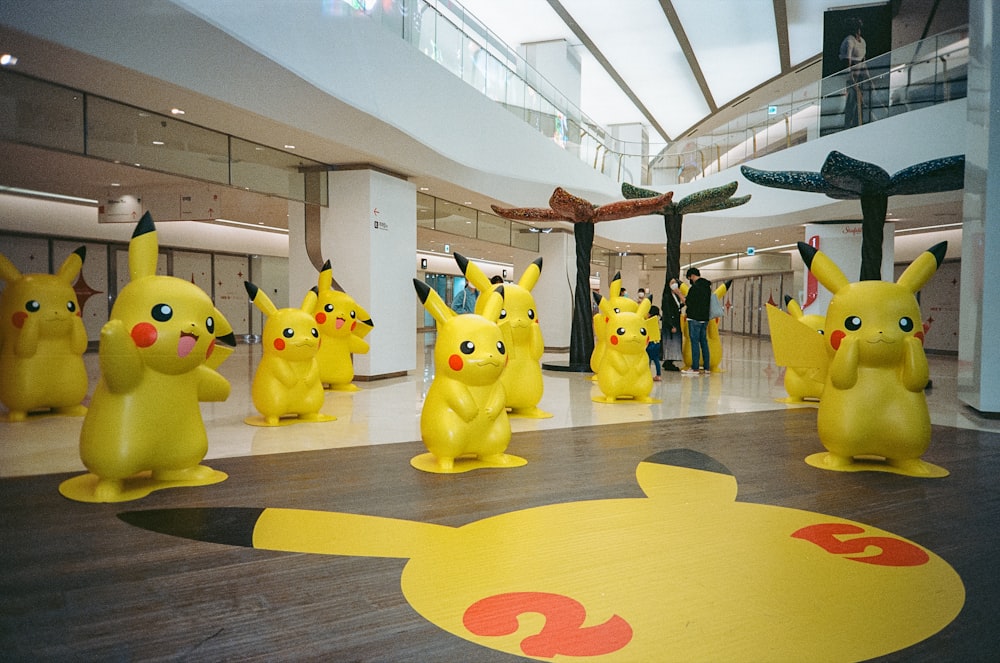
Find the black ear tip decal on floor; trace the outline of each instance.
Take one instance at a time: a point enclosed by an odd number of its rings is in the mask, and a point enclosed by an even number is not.
[[[201,541],[246,547],[253,547],[253,530],[264,508],[233,508],[195,508],[131,511],[118,514],[119,519],[137,527],[169,535]]]
[[[643,462],[674,466],[713,472],[725,475],[732,476],[732,472],[724,465],[708,455],[688,449],[671,449],[659,452],[646,458]]]

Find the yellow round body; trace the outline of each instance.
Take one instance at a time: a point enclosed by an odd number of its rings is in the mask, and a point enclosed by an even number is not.
[[[610,316],[605,325],[604,354],[597,372],[597,383],[606,400],[612,402],[622,398],[629,398],[637,400],[648,400],[653,387],[653,381],[645,348],[650,339],[645,319],[638,312],[620,312]]]
[[[315,322],[321,335],[321,342],[316,357],[320,373],[320,381],[334,389],[343,388],[351,384],[354,378],[353,354],[366,354],[369,350],[369,346],[359,333],[359,327],[364,321],[358,318],[367,316],[348,293],[327,289],[320,290],[314,312]]]

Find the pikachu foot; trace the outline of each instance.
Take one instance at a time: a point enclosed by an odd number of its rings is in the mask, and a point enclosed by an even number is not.
[[[265,427],[272,427],[285,426],[303,423],[315,423],[332,421],[336,420],[336,416],[319,413],[314,413],[306,415],[268,416],[256,415],[252,415],[244,418],[244,423],[252,426]]]
[[[454,474],[467,472],[478,469],[499,468],[509,468],[520,467],[527,464],[527,460],[514,455],[503,453],[479,457],[469,455],[456,458],[439,458],[430,453],[425,453],[412,458],[410,462],[412,467],[425,472],[440,474]]]
[[[530,418],[537,418],[535,419],[549,418],[553,417],[553,414],[542,410],[536,407],[530,407],[526,408],[509,408],[509,417]]]
[[[869,456],[847,457],[825,452],[809,455],[805,460],[807,464],[822,469],[847,472],[872,471],[890,473],[919,478],[941,478],[949,475],[949,471],[943,468],[919,459],[887,460],[881,457]]]
[[[166,472],[158,472],[157,476],[171,475],[178,478],[154,478],[151,472],[146,471],[124,479],[116,479],[102,478],[92,473],[83,474],[64,481],[59,487],[59,492],[65,497],[75,501],[91,503],[113,503],[131,501],[145,497],[155,491],[171,488],[205,486],[225,481],[229,475],[208,467],[199,465],[192,468]]]
[[[352,383],[347,383],[345,384],[330,384],[324,385],[324,389],[329,391],[346,392],[354,392],[362,390]]]
[[[72,406],[53,408],[52,413],[58,415],[62,416],[81,417],[86,415],[87,411],[87,407],[82,405],[76,405]]]
[[[157,481],[200,481],[209,478],[214,474],[215,470],[207,466],[201,465],[197,465],[192,467],[180,469],[162,470],[157,470],[152,473],[152,478]]]

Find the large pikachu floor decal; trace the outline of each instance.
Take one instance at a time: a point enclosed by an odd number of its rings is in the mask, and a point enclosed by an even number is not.
[[[958,574],[935,553],[889,532],[836,517],[789,508],[736,501],[737,483],[729,470],[710,457],[687,449],[661,451],[637,464],[636,477],[647,497],[567,502],[505,513],[457,527],[357,514],[273,508],[201,508],[121,512],[123,521],[149,530],[214,543],[290,552],[409,559],[401,575],[401,590],[414,610],[441,629],[484,647],[540,660],[622,662],[742,660],[746,661],[863,660],[897,651],[938,633],[958,615],[966,596]]]

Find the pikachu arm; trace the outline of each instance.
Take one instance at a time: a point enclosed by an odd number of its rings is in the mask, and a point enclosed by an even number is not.
[[[535,360],[540,360],[544,352],[544,341],[540,326],[537,322],[532,325],[530,345],[531,358]]]
[[[901,379],[903,386],[909,391],[916,393],[920,392],[926,387],[929,377],[929,366],[920,340],[914,336],[904,339],[904,349]]]
[[[319,362],[314,359],[310,363],[309,368],[304,379],[305,384],[309,385],[313,384],[320,383],[320,369]]]
[[[82,354],[86,351],[88,342],[87,333],[82,318],[75,316],[72,325],[70,343],[70,349],[73,354]]]
[[[495,387],[491,392],[484,406],[484,411],[490,421],[495,420],[500,414],[506,410],[506,393],[502,385],[498,382]]]
[[[201,402],[214,402],[225,401],[228,397],[230,393],[230,384],[223,376],[207,366],[204,365],[197,368],[198,374],[198,400]]]
[[[622,353],[612,350],[605,353],[604,361],[608,363],[612,369],[619,374],[623,374],[627,373],[629,366],[625,356]]]
[[[467,423],[473,421],[479,412],[479,408],[470,390],[463,384],[456,382],[452,382],[452,387],[449,391],[445,400],[448,407],[454,411]]]
[[[16,338],[14,346],[14,351],[17,356],[22,358],[31,357],[35,355],[38,349],[39,331],[39,325],[38,316],[29,315],[26,319],[20,331]]]
[[[857,382],[860,357],[860,350],[857,341],[848,337],[843,339],[830,364],[829,373],[830,382],[836,389],[845,390],[852,388]]]
[[[289,362],[281,359],[276,359],[268,364],[267,369],[276,377],[281,384],[288,388],[292,388],[299,382],[299,378]]]
[[[113,393],[127,393],[140,383],[143,371],[142,358],[123,321],[118,319],[111,319],[102,328],[99,343],[99,361],[102,377],[108,389]]]
[[[353,354],[365,354],[369,352],[370,348],[369,344],[360,337],[352,335],[348,337],[348,349]]]

